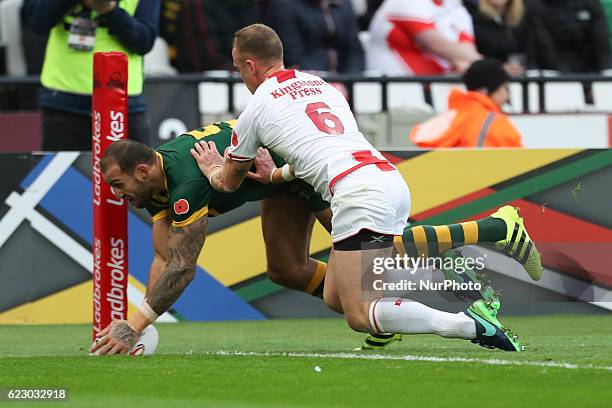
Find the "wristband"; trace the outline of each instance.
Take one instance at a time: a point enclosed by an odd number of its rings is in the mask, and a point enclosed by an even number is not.
[[[275,173],[278,169],[279,168],[274,168],[270,174],[269,181],[270,184],[275,184],[274,181],[274,177]]]
[[[285,164],[281,169],[281,174],[282,178],[286,181],[291,181],[295,179],[296,177],[295,175],[291,173],[291,169],[289,164]]]
[[[142,306],[141,304],[140,310],[147,319],[152,323],[156,320],[159,316],[151,307],[146,301],[143,301]]]

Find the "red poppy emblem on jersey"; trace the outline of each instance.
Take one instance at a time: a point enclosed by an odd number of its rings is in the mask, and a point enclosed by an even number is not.
[[[189,210],[189,204],[187,200],[185,199],[180,199],[174,203],[174,211],[177,215],[181,215],[186,214]]]
[[[231,142],[232,146],[236,147],[238,144],[238,135],[233,130],[231,138]]]
[[[443,0],[433,0],[434,4],[438,6],[442,6],[443,4]]]

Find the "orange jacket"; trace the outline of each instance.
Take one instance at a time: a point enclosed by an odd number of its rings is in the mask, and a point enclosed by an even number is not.
[[[412,142],[421,147],[523,147],[520,135],[509,119],[488,96],[476,92],[453,89],[449,96],[449,111],[435,116],[416,126],[412,130],[409,137]]]

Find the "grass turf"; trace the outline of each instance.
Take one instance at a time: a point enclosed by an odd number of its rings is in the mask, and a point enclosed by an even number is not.
[[[612,316],[549,316],[507,318],[502,320],[523,336],[527,351],[523,353],[507,353],[483,349],[466,341],[442,339],[434,336],[407,336],[384,352],[351,352],[364,336],[349,331],[342,320],[287,320],[248,322],[159,324],[160,342],[157,355],[143,358],[114,357],[94,358],[87,356],[90,326],[0,326],[0,388],[39,388],[64,387],[69,389],[69,402],[53,404],[80,407],[116,406],[171,407],[207,406],[214,407],[267,407],[442,406],[523,407],[608,406],[612,400],[612,370],[592,367],[612,367]],[[415,361],[302,356],[261,355],[287,352],[318,354],[350,353],[398,358],[404,355],[485,360],[498,359],[513,362],[534,362],[541,365],[503,365],[470,361]],[[256,351],[258,355],[218,355],[220,351]],[[547,362],[575,363],[579,368],[546,367]],[[12,405],[19,407],[41,405],[21,402]],[[11,404],[0,402],[0,408]]]

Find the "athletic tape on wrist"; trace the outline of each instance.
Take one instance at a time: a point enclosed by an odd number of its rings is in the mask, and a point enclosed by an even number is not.
[[[274,168],[270,174],[269,179],[270,184],[274,184],[274,176],[275,172],[279,169],[277,168],[275,168],[275,170]]]
[[[211,166],[210,170],[209,171],[208,179],[211,180],[215,173],[222,170],[223,166],[223,165],[216,164],[216,165]]]
[[[133,326],[129,324],[129,321],[127,324],[130,329],[135,333],[139,334],[143,332],[141,332],[137,331]]]
[[[281,173],[282,177],[285,181],[291,181],[295,179],[297,177],[291,173],[291,169],[289,164],[285,164],[281,169]]]
[[[153,323],[159,316],[151,307],[146,301],[144,301],[140,308],[140,310],[151,323]]]

